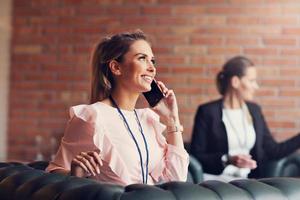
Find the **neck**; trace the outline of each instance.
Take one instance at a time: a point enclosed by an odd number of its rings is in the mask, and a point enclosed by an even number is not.
[[[120,89],[116,88],[112,91],[111,95],[114,100],[120,109],[129,110],[129,111],[133,111],[135,108],[136,103],[139,96],[139,94],[137,93],[130,93]]]
[[[227,92],[229,93],[224,96],[224,107],[228,109],[237,109],[241,108],[244,102],[245,101],[241,99],[236,93],[232,91],[233,92]]]

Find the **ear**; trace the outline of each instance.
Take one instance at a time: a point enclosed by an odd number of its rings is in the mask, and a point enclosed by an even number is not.
[[[233,76],[231,79],[231,84],[232,88],[237,89],[240,85],[240,78],[237,76]]]
[[[120,62],[115,61],[117,60],[113,60],[109,62],[109,67],[113,75],[117,76],[121,75],[121,67],[119,63]]]

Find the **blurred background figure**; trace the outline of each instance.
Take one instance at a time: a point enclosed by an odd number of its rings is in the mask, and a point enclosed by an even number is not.
[[[205,173],[219,175],[226,180],[250,177],[258,178],[262,176],[263,165],[269,160],[275,159],[279,159],[290,154],[300,147],[300,134],[297,135],[284,142],[278,143],[274,140],[264,119],[260,106],[252,102],[254,98],[255,93],[259,87],[257,83],[257,72],[253,62],[246,57],[238,56],[230,59],[226,62],[216,78],[218,91],[222,95],[221,99],[200,105],[197,111],[194,123],[193,133],[190,152],[201,162]]]

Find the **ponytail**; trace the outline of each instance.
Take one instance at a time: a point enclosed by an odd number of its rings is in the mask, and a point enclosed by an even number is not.
[[[112,87],[113,82],[113,78],[107,62],[103,61],[103,57],[105,46],[108,41],[108,39],[104,39],[102,42],[97,45],[93,53],[91,61],[92,73],[91,86],[91,90],[90,95],[91,93],[90,102],[91,104],[104,99],[108,97],[110,93],[110,91]]]
[[[217,74],[216,79],[216,85],[219,93],[224,96],[230,88],[231,86],[231,81],[232,77],[236,76],[240,78],[245,75],[246,71],[247,68],[255,65],[254,64],[250,59],[242,56],[237,56],[228,60],[224,65],[221,71]]]

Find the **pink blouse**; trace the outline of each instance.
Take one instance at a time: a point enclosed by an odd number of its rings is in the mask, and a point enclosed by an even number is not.
[[[48,172],[59,169],[70,170],[71,160],[78,154],[83,151],[99,150],[103,164],[100,168],[100,174],[92,178],[105,182],[126,185],[137,183],[142,183],[142,173],[140,165],[140,158],[136,146],[117,109],[100,102],[89,105],[79,105],[70,108],[70,120],[67,126],[58,151],[54,159],[46,169]],[[153,184],[170,181],[185,181],[187,177],[188,163],[189,163],[187,151],[167,143],[162,133],[166,127],[159,122],[159,116],[150,109],[136,109],[148,146],[149,154],[149,165],[148,184]],[[122,111],[137,141],[142,153],[144,168],[146,163],[146,150],[136,117],[133,111],[122,110]]]

